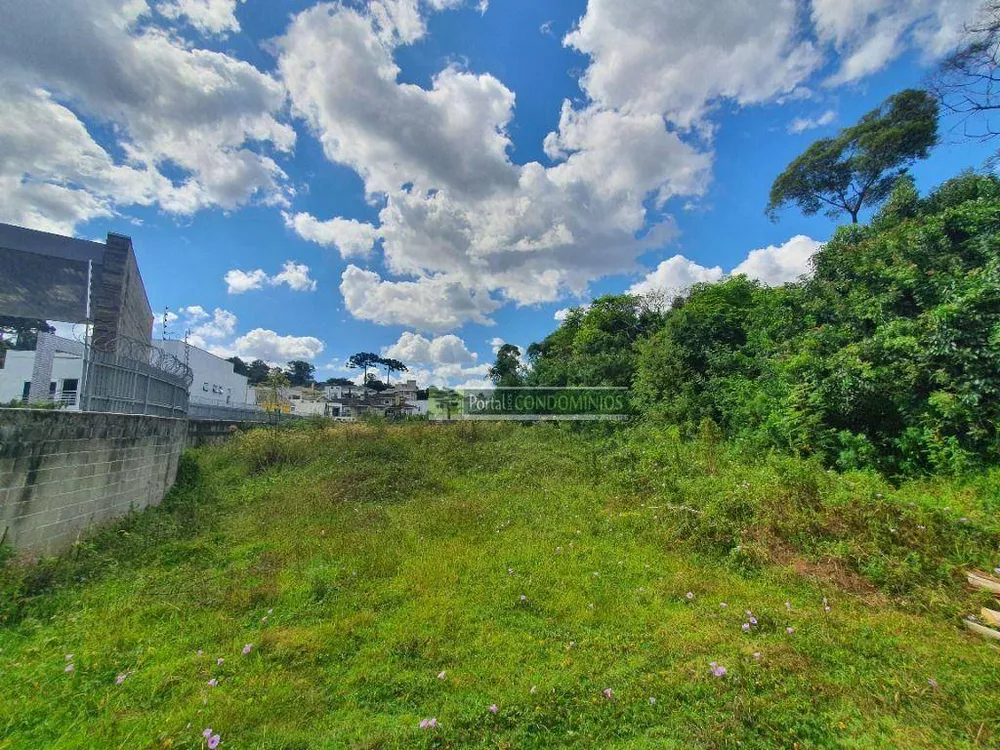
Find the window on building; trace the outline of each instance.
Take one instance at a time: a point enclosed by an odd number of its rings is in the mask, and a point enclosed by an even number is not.
[[[68,405],[75,405],[78,388],[78,379],[64,379],[62,385],[62,393],[61,400]]]

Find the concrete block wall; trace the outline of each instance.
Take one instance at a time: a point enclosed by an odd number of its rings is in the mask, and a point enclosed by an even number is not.
[[[188,441],[188,420],[152,416],[23,409],[0,409],[0,532],[15,549],[31,555],[53,554],[73,544],[90,526],[160,502],[175,480],[179,459]]]

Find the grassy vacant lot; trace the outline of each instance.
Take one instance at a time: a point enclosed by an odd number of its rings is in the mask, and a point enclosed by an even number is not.
[[[195,451],[184,464],[180,483],[164,505],[106,530],[62,560],[0,571],[0,748],[200,748],[210,726],[227,748],[955,748],[1000,746],[1000,650],[963,632],[958,616],[984,603],[959,584],[962,565],[998,566],[997,476],[892,486],[876,476],[834,475],[802,460],[744,456],[710,438],[689,445],[649,427],[611,436],[540,427],[323,427],[246,434],[230,445]]]

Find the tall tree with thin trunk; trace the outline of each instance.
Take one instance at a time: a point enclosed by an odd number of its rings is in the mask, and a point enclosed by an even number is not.
[[[364,375],[362,383],[367,385],[368,377],[368,370],[380,364],[382,359],[378,354],[371,352],[361,352],[353,354],[347,361],[346,366],[350,369],[363,369]]]
[[[814,215],[822,210],[833,219],[847,213],[856,224],[861,210],[878,205],[888,197],[895,183],[916,160],[926,158],[938,139],[937,126],[939,108],[936,100],[927,91],[908,89],[891,96],[878,107],[862,117],[856,125],[843,129],[836,137],[817,140],[778,176],[772,186],[766,212],[775,221],[779,210],[789,204],[796,204],[805,215]]]

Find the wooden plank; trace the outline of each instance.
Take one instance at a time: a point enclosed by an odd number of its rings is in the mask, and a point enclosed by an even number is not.
[[[981,609],[981,619],[987,624],[994,627],[1000,627],[1000,611],[991,610],[985,607]]]
[[[964,623],[967,629],[983,637],[995,640],[1000,641],[1000,631],[984,626],[966,619]]]
[[[967,577],[969,584],[978,589],[990,591],[994,593],[1000,594],[1000,579],[997,579],[987,574],[976,571],[967,573]]]

